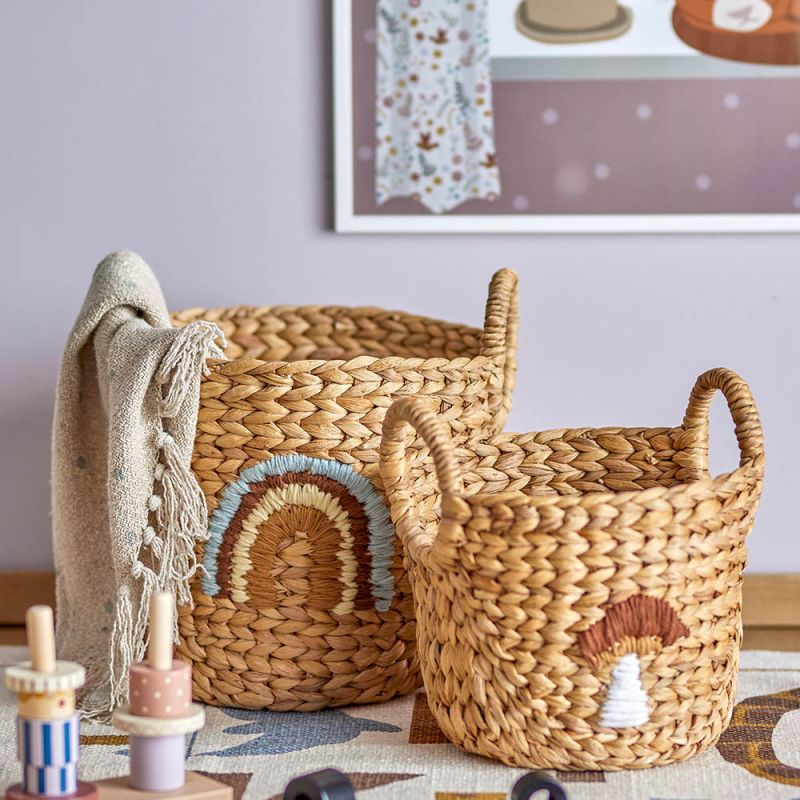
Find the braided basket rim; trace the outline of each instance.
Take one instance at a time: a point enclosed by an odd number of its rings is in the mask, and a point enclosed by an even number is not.
[[[501,372],[502,368],[493,358],[481,355],[470,358],[449,359],[442,357],[434,357],[425,359],[417,357],[390,356],[380,357],[364,355],[348,360],[298,360],[294,361],[266,360],[249,357],[239,357],[228,359],[207,359],[207,365],[214,370],[223,372],[226,366],[246,364],[251,371],[260,365],[267,371],[276,372],[289,368],[289,374],[311,372],[323,368],[341,368],[345,371],[363,369],[379,363],[387,369],[401,365],[411,368],[428,367],[435,368],[450,365],[455,369],[485,368],[489,367]]]
[[[475,493],[443,491],[442,496],[463,500],[472,505],[480,505],[488,507],[511,503],[516,506],[522,503],[528,506],[564,506],[608,504],[615,505],[623,505],[632,502],[644,495],[656,495],[671,498],[677,495],[690,495],[699,494],[712,489],[716,490],[730,482],[746,482],[752,480],[763,480],[764,470],[762,465],[751,466],[747,465],[718,475],[701,478],[686,478],[671,486],[656,486],[644,489],[609,490],[560,494],[553,493],[529,494],[521,490],[507,490],[500,492],[479,492]],[[452,514],[443,509],[442,518],[453,519]],[[522,436],[527,434],[503,434],[504,437]],[[482,443],[489,443],[491,438],[476,440]]]
[[[226,320],[255,319],[295,311],[306,313],[316,312],[332,314],[343,313],[353,316],[361,314],[368,316],[380,315],[403,320],[423,319],[427,323],[448,328],[462,337],[473,337],[481,341],[486,329],[403,311],[372,306],[292,305],[281,304],[260,306],[242,305],[207,307],[192,307],[171,312],[173,327],[182,327],[194,321],[212,318]],[[363,368],[379,362],[389,368],[402,364],[411,367],[429,366],[438,367],[448,364],[460,369],[492,367],[498,370],[503,369],[493,357],[479,353],[474,356],[454,358],[438,357],[373,356],[366,354],[349,359],[301,359],[291,360],[244,357],[213,359],[206,361],[211,369],[220,369],[224,364],[245,363],[253,366],[262,365],[274,371],[291,367],[293,371],[313,371],[323,366],[328,367]]]

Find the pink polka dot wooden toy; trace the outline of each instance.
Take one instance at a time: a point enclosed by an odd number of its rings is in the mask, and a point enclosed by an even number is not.
[[[52,608],[40,605],[31,607],[26,614],[27,636],[31,660],[8,668],[5,679],[7,687],[18,695],[18,755],[23,767],[23,781],[6,790],[6,800],[23,800],[27,798],[80,798],[84,800],[97,800],[98,794],[95,785],[77,780],[77,769],[79,750],[79,713],[76,709],[75,692],[85,682],[85,669],[76,663],[56,660]]]
[[[185,771],[185,736],[202,728],[205,722],[205,713],[202,707],[191,702],[191,668],[189,664],[173,659],[172,644],[175,599],[170,593],[158,592],[151,597],[149,642],[146,662],[132,665],[130,672],[130,706],[115,710],[112,720],[114,725],[129,735],[130,776],[97,782],[101,800],[141,800],[167,795],[171,798],[202,798],[206,800],[230,800],[233,791],[230,787],[197,774]]]

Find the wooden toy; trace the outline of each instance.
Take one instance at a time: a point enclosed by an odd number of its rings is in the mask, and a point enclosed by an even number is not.
[[[232,788],[197,774],[185,771],[185,736],[202,728],[205,722],[205,713],[202,707],[191,702],[191,668],[189,664],[172,659],[172,643],[175,598],[170,593],[159,592],[152,595],[150,606],[149,644],[146,662],[132,665],[130,672],[130,706],[115,710],[112,720],[115,726],[129,734],[130,776],[97,782],[101,800],[142,800],[162,797],[213,800],[231,800]]]
[[[26,615],[27,638],[32,660],[7,668],[5,681],[8,688],[18,695],[18,757],[23,766],[23,782],[10,787],[6,792],[6,800],[23,800],[34,797],[78,797],[84,800],[98,800],[95,785],[77,781],[77,765],[79,754],[79,714],[76,710],[75,691],[85,682],[85,669],[76,663],[56,660],[52,609],[47,606],[31,606]]]

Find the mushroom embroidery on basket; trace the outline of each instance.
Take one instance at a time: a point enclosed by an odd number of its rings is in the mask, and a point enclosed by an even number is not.
[[[600,723],[603,727],[614,728],[636,727],[647,723],[650,715],[647,695],[641,684],[640,656],[646,653],[653,653],[687,635],[689,631],[667,601],[644,595],[638,595],[610,606],[604,618],[579,635],[579,646],[582,654],[593,668],[612,664],[610,685],[600,711]]]
[[[370,481],[350,466],[337,461],[296,455],[278,456],[247,469],[223,491],[220,502],[211,515],[204,559],[203,591],[210,596],[224,596],[238,603],[263,608],[289,605],[342,614],[374,608],[383,612],[390,608],[394,587],[392,568],[394,531],[384,499]]]

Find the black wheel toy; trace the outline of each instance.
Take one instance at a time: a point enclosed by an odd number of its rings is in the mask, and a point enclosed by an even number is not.
[[[335,769],[325,769],[320,771],[293,778],[287,785],[284,791],[284,800],[355,800],[355,791],[347,776]]]
[[[526,774],[516,781],[509,795],[509,800],[529,800],[541,792],[548,792],[542,796],[542,800],[568,800],[566,792],[559,782],[546,773],[538,771],[534,771]]]

